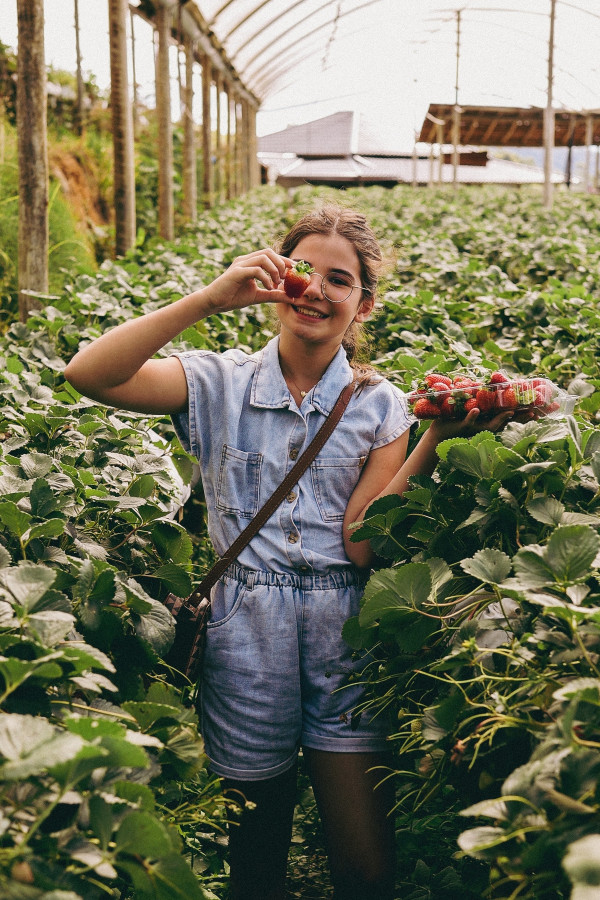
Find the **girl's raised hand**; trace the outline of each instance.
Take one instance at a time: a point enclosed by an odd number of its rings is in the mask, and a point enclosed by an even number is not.
[[[212,314],[245,307],[249,305],[266,302],[274,303],[283,302],[290,302],[282,287],[286,269],[294,265],[294,261],[280,255],[271,249],[267,248],[244,255],[235,258],[227,270],[204,289],[205,298]]]

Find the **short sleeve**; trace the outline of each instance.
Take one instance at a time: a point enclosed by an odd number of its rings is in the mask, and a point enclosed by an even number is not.
[[[376,404],[379,421],[375,434],[372,450],[386,445],[395,440],[411,427],[416,420],[409,412],[405,394],[398,388],[385,379],[376,385],[370,402]]]

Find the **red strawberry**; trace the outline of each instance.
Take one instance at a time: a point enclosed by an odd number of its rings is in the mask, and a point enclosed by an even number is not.
[[[542,407],[546,406],[552,402],[553,394],[552,388],[550,384],[540,379],[534,379],[532,383],[534,387],[534,396],[535,394],[534,406],[538,407]]]
[[[514,387],[509,387],[501,392],[500,399],[500,404],[503,408],[510,409],[516,409],[519,404]]]
[[[496,408],[497,404],[497,399],[496,392],[482,388],[476,392],[475,398],[477,406],[483,413]]]
[[[470,412],[473,408],[480,408],[475,397],[471,397],[466,401],[464,405],[464,409],[466,413]]]
[[[287,269],[284,278],[284,291],[289,298],[296,299],[302,296],[310,283],[310,277],[314,270],[311,265],[303,260],[299,260],[292,268]]]
[[[505,384],[509,382],[509,379],[503,371],[499,370],[494,372],[490,375],[489,380],[489,384]]]
[[[478,388],[480,387],[480,382],[465,376],[455,376],[453,384],[454,388],[459,388],[464,391],[467,396],[475,396]]]
[[[435,385],[441,384],[444,387],[437,387],[434,389],[440,390],[452,387],[452,380],[447,376],[436,373],[431,373],[424,376],[424,381],[427,387],[431,388]]]
[[[442,382],[435,382],[430,385],[430,392],[435,393],[447,393],[452,387]]]
[[[460,413],[461,409],[461,402],[459,398],[455,397],[452,393],[448,393],[442,400],[440,404],[440,409],[442,417],[454,417]]]
[[[414,403],[413,412],[417,418],[424,419],[436,418],[441,415],[441,411],[439,407],[426,398],[421,398]]]

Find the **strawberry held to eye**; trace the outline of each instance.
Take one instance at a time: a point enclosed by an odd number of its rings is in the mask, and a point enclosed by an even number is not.
[[[293,267],[286,270],[283,287],[284,291],[289,298],[296,299],[301,297],[310,284],[311,276],[314,270],[312,266],[304,260],[299,260]]]

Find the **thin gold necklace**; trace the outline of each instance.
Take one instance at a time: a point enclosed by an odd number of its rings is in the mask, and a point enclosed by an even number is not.
[[[302,399],[306,397],[309,392],[305,390],[301,390],[297,384],[294,379],[291,378],[291,376],[288,376],[298,391]]]
[[[298,391],[303,400],[312,389],[307,390],[302,390],[291,376],[290,374],[286,375],[284,372],[284,377],[289,379]]]

